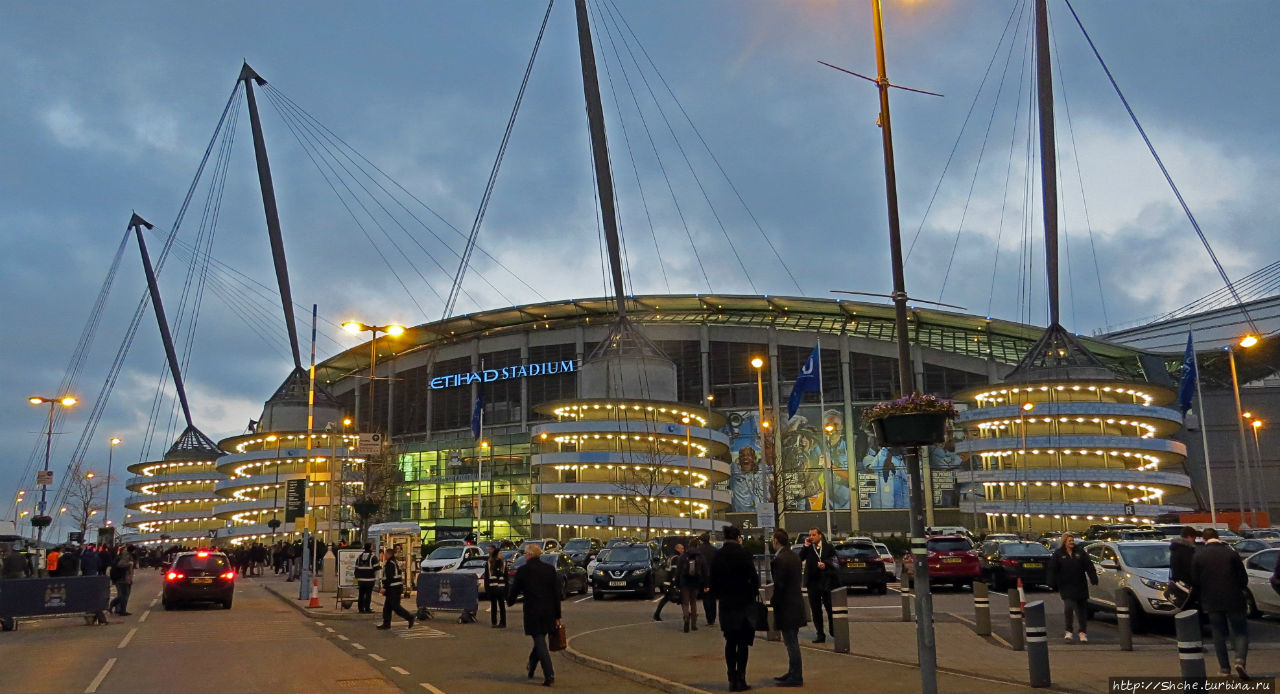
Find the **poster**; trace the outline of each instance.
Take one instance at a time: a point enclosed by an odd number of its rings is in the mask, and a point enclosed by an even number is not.
[[[730,438],[730,458],[731,476],[726,486],[731,493],[731,512],[754,512],[760,500],[778,503],[781,511],[806,511],[850,508],[851,499],[848,450],[844,422],[840,409],[803,406],[786,422],[780,437],[780,468],[775,472],[767,463],[773,459],[774,436],[772,432],[762,443],[757,411],[740,411],[727,413],[728,425],[722,430]]]
[[[337,550],[338,573],[338,587],[356,587],[356,582],[354,574],[356,560],[363,551],[362,549],[342,548]]]
[[[859,508],[868,510],[909,509],[909,483],[908,472],[901,455],[889,456],[888,449],[880,447],[869,427],[864,429],[861,425],[861,408],[855,408],[855,417],[860,429],[856,441],[856,447],[860,454],[857,466],[859,485]],[[940,446],[928,446],[930,481],[934,507],[958,507],[960,501],[954,473],[967,465],[965,458],[954,452],[954,436],[949,426],[947,442]],[[875,484],[865,481],[870,478]]]

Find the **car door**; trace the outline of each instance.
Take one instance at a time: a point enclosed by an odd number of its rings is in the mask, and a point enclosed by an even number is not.
[[[1104,605],[1114,608],[1115,604],[1114,598],[1116,591],[1121,585],[1123,574],[1119,564],[1119,558],[1113,548],[1105,544],[1090,545],[1086,550],[1094,564],[1098,579],[1098,585],[1090,588],[1090,602]]]
[[[1280,614],[1280,596],[1272,586],[1270,580],[1280,555],[1280,550],[1274,549],[1268,549],[1257,553],[1249,557],[1245,562],[1249,590],[1259,610],[1268,614]]]

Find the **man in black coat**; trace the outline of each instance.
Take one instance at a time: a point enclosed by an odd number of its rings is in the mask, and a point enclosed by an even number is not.
[[[1228,660],[1227,644],[1228,630],[1235,655],[1234,670],[1242,680],[1247,680],[1246,663],[1248,650],[1247,607],[1245,592],[1248,588],[1248,577],[1241,559],[1234,549],[1220,540],[1216,529],[1208,528],[1202,532],[1206,543],[1195,555],[1192,565],[1192,583],[1199,597],[1201,611],[1207,615],[1212,630],[1215,650],[1220,667],[1219,674],[1229,676],[1232,665]]]
[[[1089,585],[1098,585],[1098,579],[1096,570],[1088,554],[1081,548],[1076,545],[1074,536],[1069,533],[1063,533],[1059,548],[1050,556],[1047,569],[1047,577],[1050,587],[1058,592],[1064,605],[1065,632],[1064,639],[1069,642],[1073,640],[1072,625],[1073,612],[1079,624],[1078,638],[1081,643],[1087,642],[1087,602],[1089,595]]]
[[[530,544],[525,551],[525,563],[518,568],[508,589],[507,602],[513,607],[520,594],[524,596],[523,618],[525,634],[532,637],[533,645],[527,664],[528,678],[533,677],[540,662],[544,677],[543,686],[551,686],[554,681],[554,671],[546,637],[560,626],[561,618],[561,598],[557,573],[555,568],[541,560],[542,548],[535,544]]]
[[[1196,598],[1192,589],[1192,565],[1196,550],[1195,540],[1201,536],[1198,530],[1188,526],[1182,528],[1179,537],[1173,539],[1170,544],[1170,581],[1173,585],[1166,596],[1181,609],[1194,609]]]
[[[701,553],[706,567],[713,567],[717,551],[714,545],[712,545],[709,534],[703,534],[699,539],[700,543],[697,549]],[[708,627],[712,625],[716,622],[716,600],[713,592],[707,591],[702,594],[703,610],[706,617]]]
[[[801,653],[798,641],[798,631],[806,622],[801,586],[802,561],[790,550],[789,539],[785,530],[779,529],[774,532],[773,541],[776,554],[771,565],[774,588],[771,603],[774,610],[775,627],[780,631],[788,654],[788,673],[774,679],[780,687],[798,687],[803,685]]]
[[[810,610],[813,615],[817,636],[812,643],[825,643],[825,635],[822,616],[825,607],[829,629],[834,632],[834,618],[830,592],[834,577],[838,575],[835,562],[836,554],[834,547],[828,542],[818,528],[811,528],[804,542],[804,547],[800,550],[799,557],[804,562],[804,582],[808,592]]]
[[[725,642],[725,659],[730,691],[736,692],[751,689],[745,680],[750,646],[754,643],[756,602],[759,586],[759,580],[752,555],[741,544],[741,532],[736,526],[724,526],[724,546],[717,551],[711,570],[711,590],[718,602],[720,626]]]
[[[412,628],[415,620],[414,616],[402,607],[401,603],[404,587],[404,574],[398,555],[398,550],[394,547],[387,549],[387,558],[383,566],[383,586],[384,602],[382,616],[382,623],[376,628],[384,630],[391,629],[391,618],[393,614],[400,616],[408,622],[408,627]]]

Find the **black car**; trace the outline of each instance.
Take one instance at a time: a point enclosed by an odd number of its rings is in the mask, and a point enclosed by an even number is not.
[[[865,586],[876,594],[887,594],[887,584],[890,578],[878,549],[871,542],[855,541],[835,545],[837,568],[840,586]]]
[[[603,543],[598,538],[586,537],[578,537],[570,540],[564,545],[563,552],[568,555],[577,564],[585,569],[590,559],[597,555],[603,547]]]
[[[209,602],[220,603],[224,609],[230,609],[233,601],[235,574],[226,555],[220,552],[203,550],[192,552],[184,552],[177,555],[166,572],[162,595],[162,604],[165,610],[170,610],[182,604],[197,602]]]
[[[652,600],[657,588],[665,579],[665,565],[660,552],[651,544],[634,543],[617,545],[611,548],[607,557],[598,563],[590,577],[593,597],[599,601],[606,594],[635,593]]]
[[[588,582],[585,569],[577,565],[565,554],[558,552],[543,552],[540,556],[540,560],[556,569],[560,587],[560,592],[562,599],[567,597],[572,593],[586,594],[588,587]],[[510,565],[508,571],[509,587],[514,580],[516,571],[527,562],[527,555],[521,553]]]
[[[1020,577],[1025,587],[1045,584],[1047,567],[1052,552],[1039,542],[1020,541],[1022,542],[986,542],[981,549],[980,564],[983,577],[994,590],[1003,590],[1017,582]]]

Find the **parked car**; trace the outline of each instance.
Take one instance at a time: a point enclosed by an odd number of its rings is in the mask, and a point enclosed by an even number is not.
[[[664,582],[666,572],[664,558],[653,546],[645,543],[634,543],[625,545],[617,545],[609,549],[607,557],[598,562],[589,578],[591,582],[593,597],[598,600],[609,594],[634,593],[651,600],[655,595],[657,587]]]
[[[872,593],[885,594],[890,575],[885,568],[884,560],[873,543],[858,541],[843,543],[835,546],[839,584],[843,586],[866,586]]]
[[[569,556],[572,560],[580,566],[585,568],[592,557],[598,554],[603,547],[602,543],[598,538],[588,537],[578,537],[570,540],[563,546],[563,552]]]
[[[986,535],[983,542],[1019,542],[1023,540],[1019,535],[1011,533],[995,533]]]
[[[605,545],[606,548],[610,548],[622,544],[642,543],[641,539],[637,537],[615,537],[608,540]]]
[[[960,535],[936,535],[928,538],[926,544],[930,585],[948,583],[958,588],[968,585],[981,576],[981,570],[978,552],[968,537]]]
[[[1270,540],[1249,538],[1239,540],[1230,545],[1242,559],[1246,558],[1262,550],[1280,547],[1280,540]]]
[[[166,573],[162,593],[162,605],[165,610],[171,610],[182,604],[197,602],[213,602],[221,604],[224,609],[231,609],[233,601],[235,574],[226,555],[221,552],[201,550],[177,554]]]
[[[465,559],[483,556],[479,547],[466,545],[447,545],[435,548],[419,565],[420,570],[428,572],[452,571],[458,568]]]
[[[486,597],[484,586],[484,576],[486,569],[487,557],[485,556],[466,558],[455,571],[459,573],[468,573],[476,576],[477,586],[477,596],[481,598]]]
[[[566,598],[572,593],[586,594],[589,583],[585,569],[577,565],[565,554],[561,552],[545,552],[538,557],[543,562],[555,568],[559,582],[561,598]],[[527,562],[527,555],[521,554],[511,565],[508,571],[508,587],[514,579],[517,570]]]
[[[886,573],[889,574],[889,580],[897,580],[897,565],[894,556],[887,546],[883,543],[874,542],[873,544],[877,550],[883,562]]]
[[[1247,600],[1249,616],[1256,617],[1265,615],[1280,616],[1280,595],[1270,583],[1277,562],[1280,558],[1280,549],[1273,548],[1257,552],[1245,560],[1245,568],[1248,575],[1248,587]]]
[[[1016,584],[1020,577],[1025,587],[1045,584],[1048,560],[1051,555],[1050,550],[1038,542],[1022,541],[986,541],[980,551],[980,563],[983,576],[992,589],[1001,591]]]
[[[611,550],[610,548],[605,548],[589,560],[586,567],[589,578],[599,562],[605,560]]]
[[[549,538],[544,538],[540,539],[528,539],[521,542],[518,548],[521,555],[529,545],[537,545],[545,552],[552,552],[560,550],[560,544],[557,540]]]
[[[1272,528],[1261,528],[1250,531],[1250,537],[1258,539],[1280,539],[1280,529]]]
[[[973,533],[964,526],[933,526],[926,528],[925,533],[927,537],[942,536],[950,536],[954,535],[963,537],[976,544],[977,540]]]
[[[517,547],[511,540],[501,539],[497,540],[485,540],[477,543],[476,545],[481,551],[482,555],[487,557],[491,546],[496,546],[501,550],[511,550]]]
[[[1093,561],[1099,580],[1098,586],[1090,588],[1089,609],[1115,611],[1117,591],[1123,590],[1129,603],[1131,629],[1136,633],[1145,632],[1153,618],[1174,615],[1179,608],[1164,597],[1169,585],[1170,543],[1163,541],[1107,541],[1089,544],[1085,549]]]

